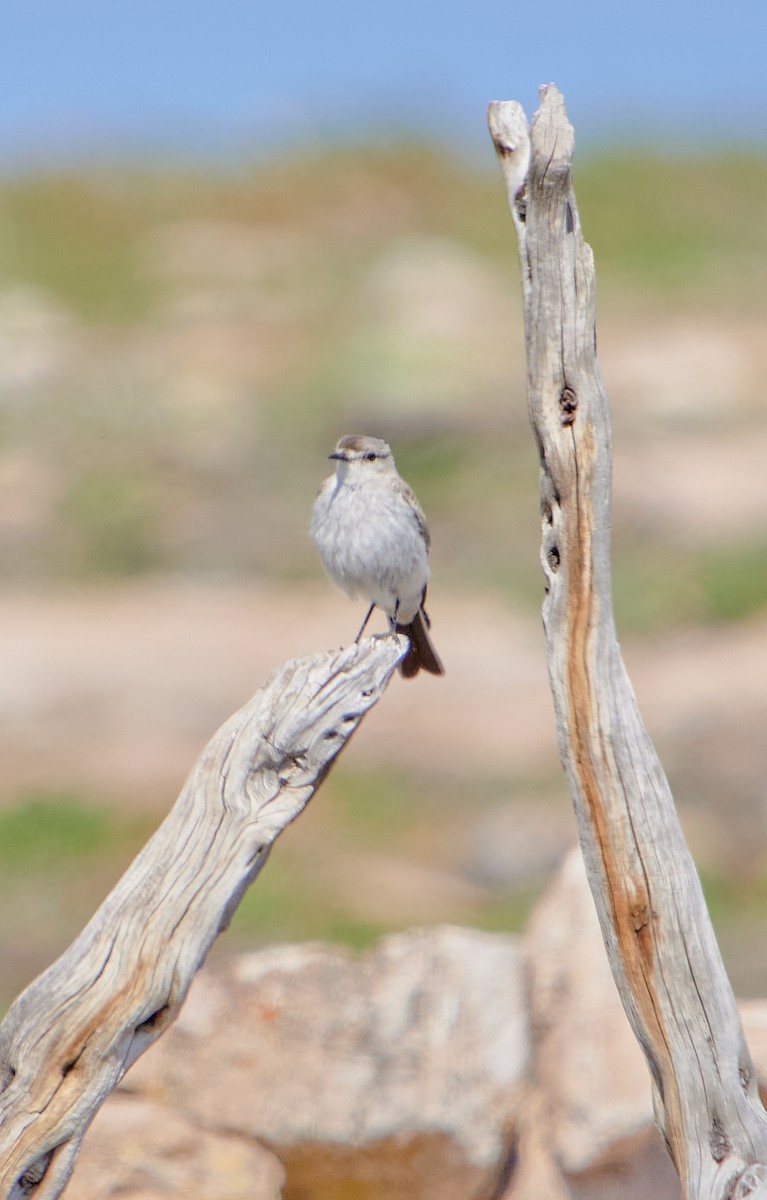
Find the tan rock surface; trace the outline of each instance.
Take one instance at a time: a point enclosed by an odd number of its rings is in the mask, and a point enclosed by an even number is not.
[[[349,1188],[371,1200],[396,1200],[406,1194],[429,1200],[462,1200],[478,1191],[511,1200],[677,1200],[678,1181],[653,1121],[649,1076],[612,982],[580,854],[569,853],[554,884],[532,915],[525,949],[519,939],[442,926],[389,937],[362,957],[322,943],[277,946],[201,971],[175,1026],[136,1064],[89,1131],[70,1192],[81,1200],[118,1195],[134,1200],[187,1196],[195,1200],[279,1197],[282,1167],[260,1142],[273,1146],[287,1170],[287,1196],[331,1200]],[[741,1005],[744,1028],[761,1079],[767,1080],[767,1003],[753,1000]]]
[[[531,1030],[534,1049],[533,1081],[545,1098],[551,1151],[566,1173],[573,1174],[592,1166],[620,1139],[631,1137],[653,1122],[649,1077],[644,1059],[627,1022],[609,967],[579,849],[569,853],[556,881],[532,916],[528,936]]]
[[[274,1154],[254,1142],[199,1127],[171,1109],[148,1100],[116,1093],[106,1101],[88,1132],[73,1175],[64,1194],[72,1200],[108,1200],[111,1196],[123,1200],[281,1200],[284,1169]]]
[[[205,971],[198,977],[178,1022],[129,1073],[123,1087],[171,1107],[200,1126],[263,1141],[277,1149],[292,1179],[312,1174],[319,1180],[380,1178],[387,1186],[370,1183],[369,1196],[414,1195],[421,1197],[468,1196],[494,1174],[518,1100],[528,1052],[520,946],[517,938],[446,926],[389,936],[363,957],[326,945],[281,946],[235,959],[227,971]]]

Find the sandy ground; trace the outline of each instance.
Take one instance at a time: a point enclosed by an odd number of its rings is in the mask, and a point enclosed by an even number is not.
[[[67,783],[107,794],[111,791],[153,804],[168,803],[210,733],[285,660],[350,641],[358,622],[358,609],[324,586],[298,591],[255,586],[196,586],[164,580],[123,587],[41,595],[6,594],[0,598],[0,656],[5,665],[0,686],[0,752],[5,765],[2,792],[7,797],[21,787]],[[435,637],[449,669],[444,681],[422,676],[415,682],[394,681],[385,699],[358,733],[351,754],[364,763],[383,761],[432,767],[440,773],[454,769],[533,770],[555,752],[540,631],[536,621],[517,617],[485,601],[432,604]]]
[[[286,659],[343,644],[356,629],[358,609],[323,584],[299,590],[253,585],[197,585],[169,580],[148,580],[137,584],[44,594],[0,594],[0,753],[4,766],[0,797],[5,803],[29,787],[65,785],[161,807],[170,803],[194,759],[214,729]],[[395,678],[380,706],[370,714],[348,752],[359,764],[392,763],[445,773],[534,775],[556,766],[556,745],[539,619],[513,612],[498,603],[435,596],[432,603],[433,633],[448,670],[444,679],[421,676],[411,683]],[[741,625],[669,634],[622,647],[647,725],[661,746],[671,744],[680,731],[750,721],[767,710],[767,673],[763,670],[767,623],[767,616]]]

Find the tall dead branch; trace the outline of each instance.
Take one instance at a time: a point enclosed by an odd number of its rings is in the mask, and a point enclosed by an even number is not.
[[[611,426],[608,402],[596,354],[594,264],[582,235],[571,175],[574,139],[561,94],[552,86],[542,89],[540,108],[530,127],[519,103],[498,101],[489,107],[490,128],[504,176],[519,245],[524,302],[529,410],[541,463],[542,560],[546,588],[543,615],[550,681],[556,712],[559,748],[577,818],[581,844],[611,966],[627,1015],[646,1057],[654,1085],[656,1116],[678,1171],[685,1200],[729,1200],[767,1196],[767,1118],[758,1097],[754,1070],[694,865],[684,841],[666,778],[640,716],[616,640],[611,595],[610,532],[611,476]]]

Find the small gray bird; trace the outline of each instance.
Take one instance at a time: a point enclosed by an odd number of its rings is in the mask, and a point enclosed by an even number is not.
[[[323,482],[312,510],[311,534],[330,579],[352,599],[363,595],[371,604],[356,639],[359,640],[376,605],[388,616],[391,630],[409,637],[410,647],[398,670],[408,679],[422,670],[441,676],[445,672],[428,635],[429,621],[424,606],[429,575],[429,535],[424,516],[412,490],[398,474],[389,444],[378,438],[361,435],[342,436],[330,458],[336,462],[336,472]]]

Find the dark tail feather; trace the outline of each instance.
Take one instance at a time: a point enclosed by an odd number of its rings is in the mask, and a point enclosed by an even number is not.
[[[413,678],[421,669],[436,675],[443,675],[446,671],[430,639],[427,629],[428,619],[422,609],[415,616],[412,622],[406,625],[396,624],[396,632],[409,638],[410,648],[398,667],[400,674],[406,678]]]

